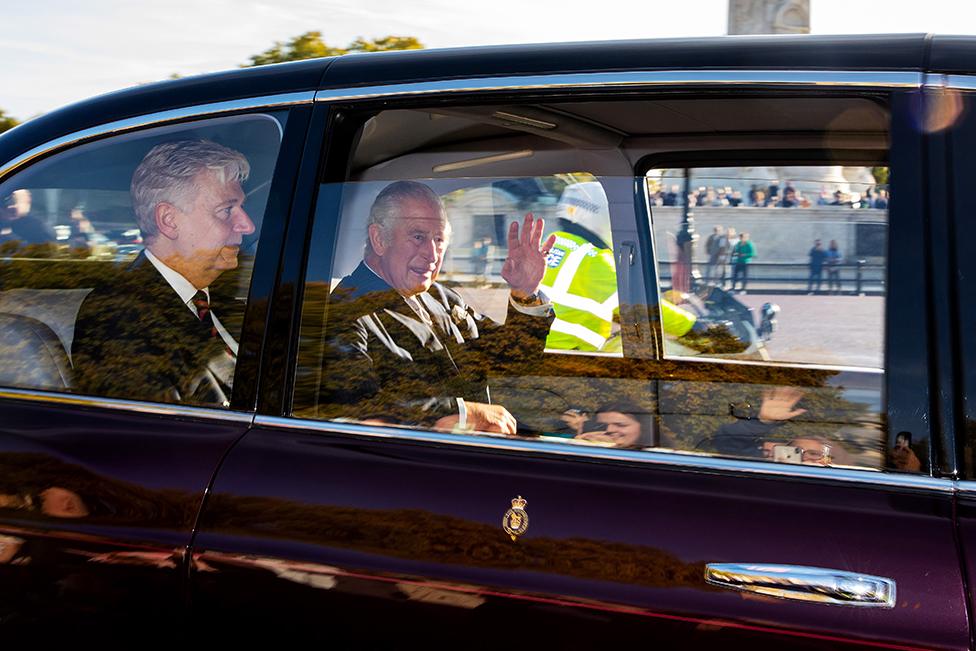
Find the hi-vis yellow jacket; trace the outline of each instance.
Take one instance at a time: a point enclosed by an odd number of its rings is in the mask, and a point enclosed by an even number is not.
[[[556,232],[556,241],[546,260],[547,268],[540,287],[553,304],[555,318],[547,338],[546,347],[550,349],[591,351],[619,350],[619,337],[609,344],[614,319],[619,310],[615,265],[612,250],[598,248],[582,237],[564,232]],[[697,321],[694,315],[662,299],[663,328],[666,334],[677,337],[687,333]]]

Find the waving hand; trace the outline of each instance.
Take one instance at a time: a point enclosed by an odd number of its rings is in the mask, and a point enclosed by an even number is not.
[[[540,244],[544,228],[544,219],[534,219],[532,214],[528,213],[525,217],[520,231],[518,222],[513,222],[510,226],[508,236],[508,255],[502,268],[501,275],[509,285],[515,298],[525,298],[536,292],[545,272],[546,258],[555,241],[555,235],[551,235],[544,244]]]

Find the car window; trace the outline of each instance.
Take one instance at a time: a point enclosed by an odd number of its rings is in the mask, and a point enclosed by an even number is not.
[[[883,410],[888,184],[887,166],[837,165],[652,168],[645,177],[655,244],[663,354],[669,359],[694,360],[705,365],[699,378],[661,383],[661,426],[669,445],[679,449],[767,458],[777,461],[841,465],[919,471],[928,460],[928,444],[901,433],[887,450],[884,444]],[[772,386],[716,381],[722,365],[738,361],[755,367],[757,374],[775,368],[782,374],[795,373],[800,382]]]
[[[694,331],[665,339],[665,354],[675,358],[710,356],[723,359],[761,359],[766,361],[882,369],[883,364],[888,188],[886,166],[818,166],[652,169],[647,176],[655,241],[661,304],[679,306],[691,312],[709,310],[704,321],[718,329],[730,323],[737,340],[755,345],[738,352],[735,340],[725,349],[697,343]],[[670,315],[665,308],[663,316],[666,326]]]
[[[739,166],[657,165],[636,177],[629,161],[668,158],[651,150],[659,123],[639,138],[598,133],[572,119],[597,119],[622,131],[642,129],[643,103],[566,102],[557,111],[548,106],[387,111],[366,119],[342,179],[326,179],[320,189],[307,271],[292,414],[301,417],[482,436],[518,436],[546,442],[835,467],[921,472],[928,467],[928,443],[885,431],[884,363],[888,184],[884,165]],[[859,115],[840,104],[823,103],[819,128],[868,133],[865,158],[883,160],[888,117],[876,105],[858,105],[863,121],[835,121],[830,114]],[[723,102],[714,107],[730,131],[751,112],[746,102],[730,113]],[[669,109],[709,110],[707,100],[667,101]],[[551,126],[537,129],[511,124],[516,113]],[[744,151],[781,144],[739,137]],[[799,102],[780,104],[787,129],[790,111],[804,115]],[[537,237],[520,239],[539,217],[546,221]],[[817,127],[808,115],[795,126],[806,131]],[[524,270],[531,267],[535,276],[526,284]],[[640,245],[644,228],[651,246]]]
[[[303,412],[321,417],[361,419],[365,408],[370,419],[395,424],[434,425],[426,411],[456,411],[460,395],[434,407],[424,398],[432,388],[428,367],[438,368],[433,377],[453,376],[464,365],[463,375],[484,376],[497,357],[519,350],[532,359],[567,353],[601,357],[622,357],[618,310],[618,295],[607,198],[602,184],[588,173],[576,172],[550,176],[494,179],[423,179],[346,184],[341,188],[343,211],[332,270],[319,270],[313,262],[306,287],[305,330],[310,335],[300,369],[300,390],[311,403]],[[513,225],[523,231],[530,220],[541,229],[528,245],[537,263],[538,306],[515,303],[509,281],[518,271],[506,268]],[[410,219],[408,231],[383,226],[386,212],[395,213],[397,204],[407,206],[412,216],[433,219]],[[415,351],[406,341],[396,343],[390,328],[422,329],[432,327]],[[313,355],[317,345],[323,362],[344,369],[342,374],[321,373]],[[411,283],[427,286],[420,305],[409,296]],[[413,358],[406,368],[418,372],[411,380],[395,360]],[[470,402],[486,403],[491,399],[474,388]],[[326,302],[331,303],[324,333],[321,327]],[[480,353],[476,361],[466,348],[469,341]],[[376,254],[390,238],[393,251]],[[476,386],[480,379],[456,380]],[[386,390],[396,384],[395,396]]]
[[[1,386],[76,392],[88,395],[225,407],[230,403],[236,357],[251,271],[286,114],[282,112],[195,121],[108,138],[59,152],[4,179],[0,186],[0,376]]]

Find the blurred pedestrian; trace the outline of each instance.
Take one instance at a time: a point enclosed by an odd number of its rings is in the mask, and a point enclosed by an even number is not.
[[[720,225],[716,225],[706,241],[705,249],[708,256],[708,261],[706,265],[704,281],[708,284],[719,275],[719,267],[724,265],[724,261],[728,251],[728,241],[725,235],[724,228]]]
[[[808,253],[809,259],[808,294],[813,294],[815,290],[818,294],[821,291],[823,267],[828,253],[823,249],[821,239],[816,239],[813,246]],[[814,283],[816,283],[816,287],[814,290]]]
[[[827,270],[828,278],[828,292],[835,292],[839,294],[841,290],[840,275],[840,266],[842,263],[842,256],[838,244],[836,240],[831,240],[826,253],[825,265]]]
[[[780,207],[789,208],[797,207],[799,204],[799,200],[797,192],[791,185],[787,184],[783,192],[783,196],[777,205]]]
[[[750,241],[748,233],[744,232],[739,235],[739,241],[732,247],[730,259],[732,266],[732,283],[731,290],[735,291],[737,283],[741,277],[741,286],[740,293],[744,294],[747,288],[748,274],[748,266],[756,253],[755,247],[752,241]]]
[[[887,209],[889,200],[888,197],[888,191],[883,189],[878,191],[878,194],[874,202],[873,207],[877,209]]]
[[[473,271],[481,283],[488,283],[488,257],[490,244],[490,240],[486,238],[480,238],[474,242],[472,249],[472,257],[474,265]]]

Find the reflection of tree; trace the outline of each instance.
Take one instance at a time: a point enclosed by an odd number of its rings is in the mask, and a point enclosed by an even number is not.
[[[70,249],[53,249],[58,257],[49,258],[39,257],[0,260],[0,289],[70,290],[75,289],[111,288],[110,296],[97,313],[88,315],[88,321],[81,329],[74,319],[56,315],[54,310],[38,307],[18,314],[33,319],[34,333],[46,333],[51,328],[62,337],[62,332],[50,323],[61,322],[67,332],[86,331],[97,346],[89,348],[75,360],[74,385],[69,376],[69,387],[97,395],[167,401],[175,399],[168,390],[194,378],[171,378],[175,358],[192,360],[186,366],[198,368],[225,353],[222,341],[188,342],[177,326],[189,317],[170,288],[163,283],[146,283],[145,278],[128,273],[129,261],[115,262],[76,258]],[[224,273],[210,289],[213,309],[232,337],[239,340],[243,319],[242,303],[237,299],[248,286],[251,269],[250,259],[242,258],[237,269]],[[6,368],[3,377],[16,378],[15,386],[49,388],[36,383],[35,357],[27,353],[30,341],[0,341],[4,360],[9,364],[23,364],[22,372]],[[85,367],[98,369],[97,382],[89,382],[77,372]],[[131,345],[133,341],[150,342],[137,355]],[[61,349],[68,341],[54,341],[54,350]],[[164,315],[160,306],[172,308]]]
[[[0,109],[0,133],[10,129],[18,125],[19,121],[13,117],[5,113],[4,109]]]
[[[85,517],[86,521],[168,528],[187,530],[192,526],[202,495],[173,490],[151,490],[132,483],[108,478],[79,465],[63,461],[51,455],[37,452],[0,452],[0,495],[15,496],[21,498],[6,507],[7,517],[16,512],[16,518],[43,517],[39,507],[41,500],[37,497],[46,490],[55,487],[74,493],[81,499],[88,513]]]
[[[408,36],[389,36],[371,39],[357,38],[345,47],[328,46],[323,40],[321,31],[308,31],[285,42],[277,42],[270,48],[261,53],[251,57],[251,62],[245,66],[256,66],[322,57],[342,55],[346,53],[422,49],[423,45],[417,38]]]
[[[360,552],[455,565],[544,572],[597,580],[613,577],[622,582],[655,587],[703,587],[704,563],[687,563],[657,548],[580,538],[560,539],[526,537],[513,544],[500,527],[416,509],[376,510],[305,504],[279,499],[215,494],[207,506],[210,519],[204,526],[224,534],[254,535],[258,532],[324,546],[352,549]]]
[[[389,288],[361,293],[342,285],[327,299],[325,285],[310,285],[306,290],[306,325],[302,330],[299,397],[316,399],[312,387],[321,368],[320,401],[314,414],[320,417],[374,418],[404,424],[429,424],[443,416],[457,413],[456,396],[477,402],[489,402],[485,389],[490,374],[520,375],[540,364],[549,320],[511,311],[504,327],[488,319],[473,318],[455,302],[450,316],[439,302],[442,313],[432,312],[433,326],[424,326],[398,293]],[[326,299],[328,332],[322,334],[320,318]]]
[[[490,350],[474,348],[464,359],[464,373],[489,378],[493,401],[508,408],[520,421],[520,434],[561,431],[559,415],[569,407],[591,412],[607,402],[629,401],[657,418],[665,444],[676,449],[711,451],[710,440],[721,427],[740,418],[757,418],[764,390],[776,386],[797,387],[805,392],[800,405],[807,412],[771,431],[768,439],[786,441],[802,436],[820,436],[847,450],[860,465],[879,467],[884,446],[884,416],[846,397],[843,383],[849,379],[836,371],[811,368],[604,357],[581,355],[541,355],[525,346],[525,333],[513,328],[497,331]],[[361,387],[372,379],[362,374],[369,370],[332,361],[326,343],[336,322],[344,322],[342,314],[325,322],[326,306],[329,300],[327,284],[320,284],[306,288],[295,405],[298,415],[322,418],[341,416],[358,419],[381,418],[408,425],[418,422],[392,410],[377,409],[376,403],[356,403]],[[435,382],[431,368],[425,374],[412,368],[413,376],[401,375],[389,381],[397,388],[392,397],[429,396]],[[882,375],[858,378],[880,397]],[[318,389],[323,367],[327,376],[325,390]],[[329,402],[344,393],[339,410]]]

